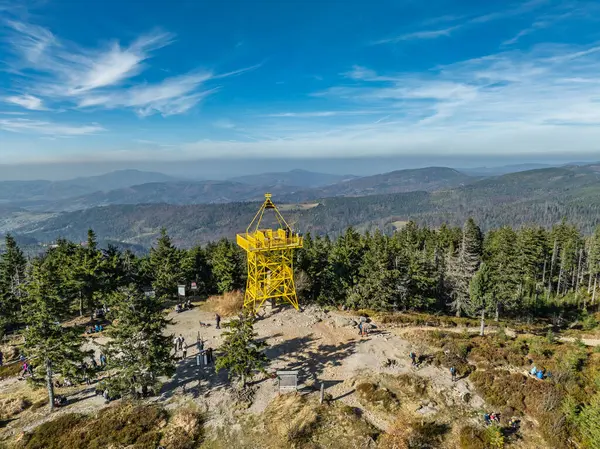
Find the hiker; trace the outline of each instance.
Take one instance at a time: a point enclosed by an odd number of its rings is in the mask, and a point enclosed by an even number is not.
[[[181,306],[178,302],[178,304],[176,304],[175,311],[178,313],[182,312],[181,311]]]
[[[4,366],[3,365],[3,353],[0,349],[0,367]]]
[[[536,374],[537,379],[543,380],[544,378],[544,370],[538,370]]]
[[[362,321],[360,322],[359,322],[358,326],[359,332],[359,336],[362,336],[363,334],[363,325]]]
[[[415,353],[411,351],[409,357],[410,357],[412,362],[412,366],[417,366],[416,357],[417,357]]]
[[[499,414],[492,412],[490,416],[490,420],[495,423],[499,424],[500,422]]]
[[[486,425],[490,425],[491,423],[490,415],[487,413],[485,413],[484,416],[484,421]]]
[[[207,364],[211,364],[213,361],[213,349],[209,347],[206,351],[207,357]]]
[[[457,381],[456,380],[456,369],[453,365],[450,369],[451,377],[453,382]]]
[[[104,368],[106,366],[107,362],[106,356],[102,353],[101,353],[99,357],[100,364],[101,368]]]
[[[187,355],[187,348],[184,344],[184,347],[182,349],[182,360],[186,359]]]
[[[179,344],[179,339],[178,337],[174,337],[173,342],[174,348],[174,352],[177,353]]]
[[[22,366],[22,374],[20,374],[24,377],[29,371],[29,366],[27,362],[24,362]]]
[[[509,426],[514,430],[518,430],[520,422],[520,420],[513,416],[509,421]]]
[[[217,313],[215,316],[216,325],[216,329],[220,329],[220,325],[221,319],[220,315]]]
[[[537,369],[535,365],[534,365],[530,371],[530,373],[529,374],[535,377],[537,374]]]
[[[196,344],[198,352],[202,352],[200,351],[204,350],[204,342],[200,337],[197,341],[197,344]]]
[[[98,366],[98,365],[94,357],[92,355],[91,359],[91,363],[92,367],[93,370],[97,370]]]
[[[180,334],[178,338],[179,350],[183,350],[183,349],[185,345],[185,340],[182,334]]]

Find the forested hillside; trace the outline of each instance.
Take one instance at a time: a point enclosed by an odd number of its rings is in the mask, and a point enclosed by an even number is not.
[[[587,238],[574,226],[564,222],[548,230],[534,226],[516,230],[506,226],[483,233],[474,220],[467,220],[462,228],[444,226],[437,230],[410,223],[388,237],[380,232],[362,234],[348,228],[337,238],[305,236],[304,248],[296,252],[296,284],[302,306],[310,304],[385,312],[415,311],[476,317],[483,322],[511,318],[524,322],[551,322],[556,332],[573,325],[589,330],[599,325],[591,312],[597,310],[600,268],[600,228]],[[244,254],[230,239],[186,250],[175,247],[164,229],[148,255],[141,257],[115,249],[99,250],[94,233],[89,231],[84,245],[60,239],[55,247],[28,262],[11,236],[6,238],[6,252],[0,256],[0,330],[26,330],[25,353],[34,363],[32,381],[43,383],[47,365],[60,377],[85,375],[80,363],[86,356],[81,335],[56,324],[75,315],[89,315],[108,305],[112,324],[108,331],[109,368],[116,373],[104,382],[110,394],[133,395],[138,388],[145,394],[157,385],[156,376],[174,373],[171,339],[162,334],[167,324],[163,309],[166,300],[175,298],[178,284],[196,282],[200,297],[243,288],[245,283]],[[490,382],[516,382],[522,390],[523,374],[499,370],[478,370],[471,376],[476,387],[494,405],[509,404],[515,408],[505,413],[519,413],[536,420],[536,429],[553,448],[597,447],[598,386],[591,380],[593,359],[582,345],[566,357],[536,346],[501,346],[506,336],[489,340],[499,348],[465,346],[461,357],[472,351],[472,358],[487,351],[509,354],[519,366],[530,363],[522,357],[529,352],[552,367],[553,377],[535,386],[543,389],[539,397],[526,392],[526,404],[497,390]],[[153,348],[148,358],[130,339],[146,333]],[[472,368],[457,355],[461,372],[468,377]],[[548,332],[548,345],[556,344],[553,332]],[[151,288],[156,294],[145,298],[142,291]],[[390,320],[401,319],[402,315],[383,315]],[[53,403],[51,381],[47,386]],[[125,352],[130,358],[119,357]]]

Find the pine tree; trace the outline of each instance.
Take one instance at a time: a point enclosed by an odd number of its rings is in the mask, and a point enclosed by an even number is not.
[[[25,279],[26,259],[13,237],[8,233],[5,238],[5,252],[0,257],[0,335],[7,325],[16,323],[18,319],[18,315],[22,307],[22,289]]]
[[[197,288],[196,293],[198,295],[204,295],[210,293],[211,276],[212,276],[210,265],[207,258],[206,252],[199,246],[195,246],[185,253],[182,263],[182,268],[185,278],[196,283]]]
[[[243,288],[245,280],[244,277],[245,270],[243,258],[239,248],[230,241],[226,239],[222,239],[216,244],[210,245],[207,249],[214,284],[218,293],[222,293]]]
[[[481,321],[480,335],[484,336],[485,320],[485,316],[486,312],[495,307],[495,288],[489,267],[484,263],[482,263],[470,283],[470,306],[474,315],[480,315]]]
[[[304,238],[304,244],[302,249],[297,252],[297,263],[296,268],[307,276],[304,289],[298,292],[304,301],[331,305],[336,304],[336,299],[331,297],[329,294],[333,280],[332,268],[330,262],[330,256],[332,245],[328,237],[323,238],[319,236],[313,239],[309,233]]]
[[[97,295],[102,291],[101,280],[101,276],[103,261],[102,253],[98,250],[96,236],[93,230],[89,228],[88,232],[86,245],[78,251],[78,259],[75,263],[75,269],[74,273],[76,281],[79,285],[79,297],[80,301],[79,306],[80,317],[84,313],[84,309],[92,315],[96,305]]]
[[[31,265],[26,286],[27,297],[24,303],[24,316],[27,327],[25,334],[25,353],[34,368],[35,380],[39,381],[45,376],[49,399],[50,411],[54,409],[54,396],[53,377],[55,373],[60,373],[66,377],[72,377],[76,375],[86,354],[82,350],[83,339],[76,327],[65,328],[59,323],[68,316],[68,304],[60,296],[60,291],[57,284],[60,280],[53,265],[45,263],[45,259],[35,259]]]
[[[481,262],[482,252],[482,243],[483,237],[480,229],[475,223],[472,218],[469,218],[463,228],[462,235],[462,239],[458,255],[456,258],[451,257],[448,264],[450,268],[449,277],[453,295],[453,301],[451,305],[459,318],[463,312],[468,312],[469,308],[469,287],[472,278],[477,271]]]
[[[364,251],[364,246],[362,237],[350,226],[343,235],[339,237],[333,245],[331,250],[329,262],[331,266],[332,278],[332,284],[330,290],[334,303],[342,303],[357,281],[360,264]]]
[[[135,396],[139,389],[144,396],[150,388],[156,388],[159,376],[171,376],[175,370],[173,357],[171,353],[171,336],[165,335],[165,331],[169,321],[166,317],[162,299],[157,295],[153,297],[147,297],[134,284],[120,289],[111,297],[109,317],[114,323],[107,331],[110,340],[107,344],[106,351],[108,356],[109,368],[116,368],[116,374],[110,380],[110,391],[124,395]]]
[[[182,252],[175,247],[167,233],[165,228],[162,228],[156,246],[151,248],[149,256],[146,260],[146,275],[150,280],[153,288],[159,298],[169,299],[175,296],[177,292],[177,285],[181,282],[185,282],[184,275],[181,264],[182,256]]]
[[[373,308],[377,310],[398,310],[405,301],[409,292],[406,271],[402,272],[397,268],[406,264],[398,263],[390,247],[388,239],[377,231],[372,237],[365,236],[366,248],[360,268],[358,281],[348,298],[348,305],[354,308]]]
[[[230,321],[221,325],[226,329],[223,333],[224,341],[220,348],[220,353],[223,353],[217,359],[215,366],[215,370],[227,369],[229,377],[240,380],[242,387],[246,387],[246,381],[254,376],[255,371],[264,372],[268,360],[263,351],[266,347],[266,343],[255,339],[257,335],[254,331],[253,326],[253,317],[247,314],[241,314],[239,318],[230,320]]]

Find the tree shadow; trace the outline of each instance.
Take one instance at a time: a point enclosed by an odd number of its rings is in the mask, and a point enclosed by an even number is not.
[[[310,380],[316,384],[327,367],[340,366],[342,361],[354,353],[357,342],[354,340],[336,345],[318,343],[319,339],[311,335],[291,339],[272,346],[266,349],[265,353],[272,362],[281,361],[286,363],[285,370],[299,370],[299,383],[302,384]],[[331,381],[326,383],[326,387],[330,387],[339,381]]]
[[[227,372],[223,370],[217,373],[214,366],[214,362],[208,365],[197,366],[196,353],[177,363],[175,374],[166,382],[162,386],[160,393],[160,397],[164,399],[168,399],[175,395],[179,389],[186,392],[190,390],[195,398],[199,397],[202,392],[211,389],[222,387],[228,384],[228,379]],[[195,388],[187,385],[192,382],[197,381]]]

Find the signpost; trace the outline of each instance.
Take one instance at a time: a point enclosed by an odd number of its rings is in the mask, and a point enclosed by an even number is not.
[[[185,285],[178,285],[178,295],[181,297],[185,297]]]
[[[145,288],[144,289],[144,295],[147,297],[155,297],[156,295],[154,290],[149,287]]]
[[[297,391],[298,381],[298,371],[278,371],[276,372],[279,382],[279,392],[282,393],[293,392]]]
[[[197,290],[197,286],[196,282],[192,282],[191,285],[191,290],[195,290],[193,291]]]

